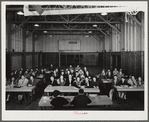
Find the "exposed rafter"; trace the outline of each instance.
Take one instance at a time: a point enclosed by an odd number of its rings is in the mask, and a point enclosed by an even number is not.
[[[136,17],[136,16],[129,15],[129,17],[133,20],[139,25],[141,26],[141,22],[138,21]]]
[[[105,32],[100,29],[102,28],[97,27],[98,30],[107,37],[110,38],[110,36]]]
[[[99,14],[96,14],[105,22],[113,29],[119,33],[121,33],[120,30],[116,28],[116,27],[111,24],[110,23],[110,22],[106,20]]]

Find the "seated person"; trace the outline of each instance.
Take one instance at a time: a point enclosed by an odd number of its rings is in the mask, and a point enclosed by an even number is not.
[[[73,82],[73,78],[71,74],[69,74],[66,80],[65,86],[72,86]]]
[[[137,86],[137,83],[134,77],[135,76],[131,76],[130,74],[128,81],[127,80],[128,84],[130,84],[132,86]]]
[[[21,87],[29,85],[28,84],[28,79],[24,77],[24,74],[23,76],[22,74],[21,79],[19,79],[18,84],[18,86],[22,86]],[[21,103],[22,102],[23,94],[21,93],[19,93],[18,98],[18,103]]]
[[[78,77],[74,80],[73,85],[74,86],[78,88],[82,87],[81,86],[81,82],[80,77]]]
[[[137,84],[137,86],[143,86],[144,84],[144,82],[141,77],[138,77]]]
[[[60,91],[56,90],[54,90],[53,95],[54,99],[53,97],[51,102],[50,102],[52,106],[53,104],[54,108],[55,109],[62,109],[63,106],[69,103],[65,98],[61,97],[61,95]]]
[[[54,71],[54,67],[53,64],[50,64],[49,71],[53,71],[52,72]]]
[[[78,96],[75,96],[71,103],[73,105],[78,108],[88,107],[87,106],[87,104],[91,103],[91,101],[88,96],[84,95],[84,90],[83,89],[79,89]]]
[[[89,78],[87,77],[85,77],[85,80],[81,82],[81,88],[89,88],[90,87]]]
[[[80,66],[78,64],[76,68],[75,66],[75,71],[79,71],[80,70]]]
[[[103,79],[106,79],[106,76],[105,69],[103,69],[100,76],[102,80]]]
[[[62,86],[64,86],[66,82],[66,80],[62,74],[58,80],[57,80],[59,85]]]
[[[130,86],[130,84],[123,78],[125,77],[122,77],[120,83],[119,81],[119,85],[125,85]],[[122,99],[126,100],[126,92],[121,91],[123,92],[118,92],[119,97]]]
[[[96,78],[97,77],[93,77],[91,83],[90,82],[91,85],[90,86],[94,88],[99,88],[99,83]]]
[[[118,74],[118,70],[115,68],[113,72],[113,76]]]
[[[121,68],[119,73],[118,71],[118,73],[117,76],[120,81],[123,76],[124,78],[124,73],[123,75]]]
[[[28,80],[28,85],[27,86],[31,87],[32,86],[36,86],[37,82],[38,83],[37,79],[35,79],[35,77],[31,75],[29,81]],[[38,89],[38,85],[33,91],[33,95],[36,97],[37,92],[39,88]],[[32,95],[31,93],[30,96]]]
[[[109,93],[109,97],[112,101],[114,93],[116,93],[114,88],[114,86],[118,86],[119,85],[119,81],[117,77],[117,75],[115,75],[113,80],[112,81],[111,85],[111,89]],[[114,94],[116,95],[118,94]]]
[[[53,86],[59,86],[58,82],[56,81],[58,80],[54,80],[56,79],[52,76],[51,76],[49,81],[48,84],[48,85]]]
[[[106,77],[107,79],[111,79],[112,78],[112,74],[109,68],[108,71],[106,73]]]
[[[28,79],[30,78],[30,75],[28,71],[26,70],[24,74],[24,77]]]
[[[11,79],[7,81],[6,82],[6,86],[13,87],[17,85],[17,83],[14,76],[12,77],[11,78]],[[10,99],[10,93],[8,91],[6,95],[7,96],[6,99],[7,103]]]

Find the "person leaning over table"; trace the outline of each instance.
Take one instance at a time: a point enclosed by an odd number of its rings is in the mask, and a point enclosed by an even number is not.
[[[50,103],[52,103],[50,104],[54,106],[54,108],[53,109],[57,110],[58,109],[62,109],[64,105],[68,104],[69,103],[65,98],[61,96],[61,92],[58,90],[54,90],[53,92],[53,96],[50,98],[52,99]]]
[[[114,75],[113,79],[111,83],[111,90],[109,92],[109,97],[112,101],[114,96],[114,95],[117,96],[118,96],[116,90],[115,92],[114,86],[118,86],[119,85],[119,81],[117,77],[117,75]],[[114,93],[115,93],[115,94],[114,94]]]
[[[84,90],[83,89],[79,89],[78,94],[79,95],[75,96],[71,103],[73,105],[78,108],[80,108],[87,107],[87,103],[88,104],[92,102],[89,97],[84,94]]]
[[[22,74],[21,79],[19,79],[18,84],[19,87],[27,86],[28,84],[28,79],[24,77],[24,74],[23,76]],[[23,98],[23,94],[21,93],[19,93],[18,96],[18,101],[16,102],[21,103]]]

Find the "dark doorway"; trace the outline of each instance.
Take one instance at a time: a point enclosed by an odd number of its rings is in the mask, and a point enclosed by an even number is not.
[[[121,67],[121,56],[119,55],[112,55],[112,63],[111,61],[112,66],[112,70],[114,70],[114,68],[117,68],[119,70]]]

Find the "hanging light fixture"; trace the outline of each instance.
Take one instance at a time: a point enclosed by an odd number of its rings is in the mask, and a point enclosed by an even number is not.
[[[104,12],[100,14],[103,16],[108,15],[106,14],[108,13]]]
[[[45,33],[47,33],[47,31],[42,31]]]
[[[95,25],[94,23],[93,27],[97,27],[96,23]]]
[[[87,32],[90,33],[92,33],[92,31]]]
[[[34,24],[35,27],[39,27],[39,24]]]
[[[18,15],[23,15],[25,14],[21,11],[17,12]]]

